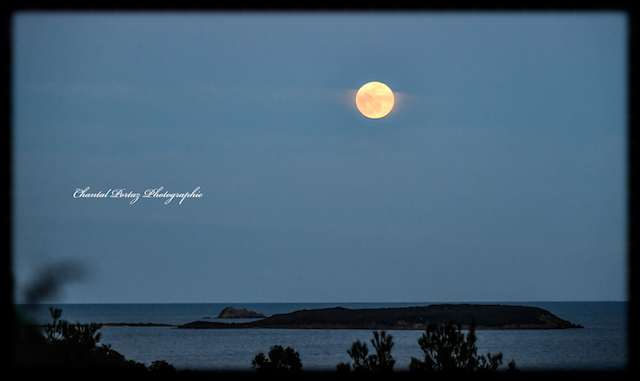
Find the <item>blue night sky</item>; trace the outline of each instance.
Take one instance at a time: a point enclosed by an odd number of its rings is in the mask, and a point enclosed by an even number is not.
[[[627,20],[623,13],[265,13],[37,13],[21,12],[13,17],[13,267],[16,302],[24,300],[25,287],[49,262],[77,260],[89,276],[66,286],[54,301],[71,303],[290,302],[457,302],[627,300],[626,196],[627,60]],[[375,120],[364,117],[355,106],[355,92],[368,81],[384,82],[395,92],[396,104],[388,116]],[[73,198],[75,190],[89,188],[89,193],[119,189],[140,193],[161,187],[170,193],[200,192],[200,199],[139,198]]]

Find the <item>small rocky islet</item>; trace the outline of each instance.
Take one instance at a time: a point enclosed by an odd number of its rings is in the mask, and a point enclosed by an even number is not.
[[[236,309],[230,306],[223,309],[217,318],[229,318],[233,319],[242,318],[263,318],[267,317],[264,314],[255,312],[254,311],[250,311],[245,308],[241,309]]]
[[[478,330],[489,329],[562,329],[583,327],[560,318],[548,311],[537,307],[504,305],[462,304],[437,304],[421,307],[358,309],[349,309],[340,307],[294,311],[290,313],[273,315],[260,320],[243,323],[229,323],[205,321],[196,321],[176,327],[183,329],[275,328],[298,329],[357,329],[380,330],[424,330],[430,323],[445,324],[451,321],[462,325],[462,329],[468,329],[473,319]],[[264,317],[264,315],[244,309],[240,311],[227,306],[218,317]]]

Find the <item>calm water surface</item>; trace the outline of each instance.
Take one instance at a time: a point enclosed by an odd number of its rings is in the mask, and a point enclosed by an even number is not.
[[[232,329],[222,330],[187,330],[170,327],[102,327],[102,341],[129,359],[149,364],[155,360],[163,359],[180,369],[209,370],[251,370],[251,361],[259,351],[266,354],[272,345],[290,346],[299,352],[304,370],[334,370],[338,363],[351,360],[346,351],[356,339],[369,343],[373,332],[365,330]],[[500,304],[528,305],[543,308],[562,318],[586,327],[583,329],[549,330],[477,330],[478,354],[503,352],[504,358],[503,369],[512,358],[520,370],[624,370],[627,364],[627,302],[516,302]],[[197,320],[234,321],[227,319],[215,319],[226,305],[261,312],[267,316],[299,310],[340,306],[348,308],[382,308],[427,305],[434,303],[299,303],[257,304],[229,303],[225,304],[62,304],[54,306],[63,309],[62,318],[73,322],[126,323],[161,323],[177,325]],[[407,370],[411,357],[420,357],[421,353],[417,341],[423,331],[391,331],[395,344],[391,353],[396,360],[395,370]],[[18,306],[20,310],[40,322],[50,321],[46,305],[35,307]]]

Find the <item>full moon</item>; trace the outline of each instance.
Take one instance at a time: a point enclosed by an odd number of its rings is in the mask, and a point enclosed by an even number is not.
[[[356,104],[359,111],[366,117],[373,119],[379,119],[389,114],[394,105],[394,94],[388,86],[380,82],[369,82],[362,86],[358,91],[356,95]]]

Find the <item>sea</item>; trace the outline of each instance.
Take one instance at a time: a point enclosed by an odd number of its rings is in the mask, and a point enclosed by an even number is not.
[[[106,344],[129,359],[149,365],[156,360],[164,360],[179,370],[210,371],[252,371],[251,361],[260,351],[266,355],[274,344],[292,348],[299,353],[304,371],[334,371],[338,363],[350,361],[347,351],[356,340],[368,343],[371,353],[373,332],[368,330],[296,329],[177,329],[175,326],[199,320],[229,322],[251,321],[253,319],[217,319],[218,314],[227,306],[263,313],[267,316],[300,310],[335,307],[355,308],[383,308],[421,306],[439,303],[185,303],[170,304],[67,304],[17,305],[16,310],[27,320],[40,324],[51,322],[51,317],[47,307],[61,308],[63,320],[82,323],[145,323],[168,324],[172,326],[104,326],[99,330],[102,334],[100,343]],[[629,358],[628,347],[627,302],[511,302],[507,303],[475,303],[531,306],[543,308],[561,318],[584,327],[576,329],[542,330],[476,330],[478,355],[503,353],[503,363],[499,370],[506,370],[508,361],[513,360],[519,371],[626,371]],[[412,330],[388,330],[394,343],[391,353],[396,362],[393,370],[407,371],[412,357],[423,358],[417,341],[424,331]]]

